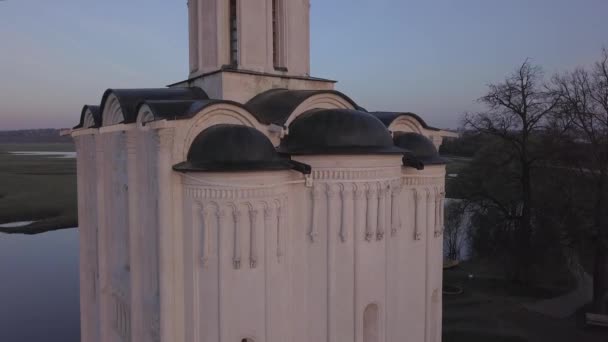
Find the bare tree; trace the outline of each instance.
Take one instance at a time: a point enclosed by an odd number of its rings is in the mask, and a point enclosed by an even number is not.
[[[465,126],[482,133],[496,137],[509,147],[510,155],[505,156],[505,164],[514,162],[516,171],[514,177],[518,180],[519,188],[518,208],[515,212],[510,208],[494,198],[493,194],[488,194],[488,202],[512,220],[517,230],[514,234],[521,251],[516,256],[521,259],[516,263],[521,267],[514,276],[518,281],[527,282],[529,278],[526,260],[530,256],[531,248],[533,209],[532,179],[531,172],[540,158],[534,147],[534,135],[541,130],[546,118],[556,108],[556,100],[546,88],[543,83],[543,74],[541,69],[526,60],[516,71],[499,84],[490,84],[488,93],[478,100],[487,107],[486,111],[465,115]]]
[[[463,248],[468,238],[468,233],[465,226],[463,228],[463,222],[466,212],[466,204],[459,201],[452,201],[446,205],[446,217],[444,237],[447,258],[454,260],[459,260],[461,256]]]
[[[564,129],[568,131],[573,140],[577,141],[585,148],[573,166],[579,171],[579,176],[589,180],[593,183],[592,192],[588,195],[593,199],[592,216],[592,237],[595,245],[594,258],[594,309],[604,313],[608,311],[607,303],[608,297],[608,148],[608,50],[604,49],[600,60],[590,70],[579,68],[571,72],[555,76],[552,83],[556,97],[559,101],[558,121]]]

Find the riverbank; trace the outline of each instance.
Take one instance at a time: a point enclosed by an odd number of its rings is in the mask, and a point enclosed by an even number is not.
[[[0,144],[0,225],[32,220],[31,224],[12,227],[0,227],[0,232],[6,233],[33,234],[77,226],[76,171],[76,161],[74,157],[74,144],[62,143],[33,144]]]

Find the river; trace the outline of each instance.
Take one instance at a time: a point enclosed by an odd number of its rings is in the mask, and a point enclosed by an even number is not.
[[[0,233],[0,342],[76,342],[80,340],[79,320],[78,229],[66,229],[36,235],[4,234]]]

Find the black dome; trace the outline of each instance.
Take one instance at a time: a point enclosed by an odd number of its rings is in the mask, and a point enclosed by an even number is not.
[[[293,168],[289,160],[280,157],[272,144],[265,135],[253,128],[241,125],[219,124],[210,127],[203,131],[194,140],[187,155],[187,161],[173,166],[174,170],[184,172],[195,171],[248,171],[271,170],[285,170]]]
[[[447,162],[444,158],[440,157],[436,148],[432,141],[428,138],[420,134],[409,132],[395,135],[394,142],[396,146],[409,150],[414,157],[424,165],[446,164]]]
[[[289,128],[289,134],[283,140],[279,149],[283,153],[301,155],[346,154],[350,155],[357,154],[402,154],[406,151],[394,145],[390,133],[381,121],[375,117],[365,112],[347,109],[315,109],[305,113],[293,121]]]

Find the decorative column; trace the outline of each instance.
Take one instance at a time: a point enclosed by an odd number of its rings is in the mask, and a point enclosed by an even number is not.
[[[375,227],[373,226],[378,222],[376,217],[377,213],[377,196],[378,190],[375,184],[369,183],[367,190],[367,221],[365,239],[369,242],[371,242],[373,238],[374,234]]]
[[[376,239],[380,242],[384,237],[385,232],[386,214],[387,213],[386,206],[386,198],[388,191],[388,189],[386,185],[382,183],[378,185],[378,212],[377,214],[378,218],[376,234]]]
[[[280,264],[285,252],[285,247],[287,235],[287,227],[286,223],[287,211],[287,198],[281,198],[277,204],[277,232],[276,230],[277,238],[277,259]]]
[[[341,224],[340,233],[340,237],[342,242],[346,242],[348,238],[348,230],[352,228],[353,214],[353,190],[352,186],[348,184],[344,184],[341,189],[342,207]]]
[[[421,230],[422,232],[424,222],[425,208],[424,204],[426,203],[426,194],[424,190],[419,189],[415,189],[413,194],[415,205],[415,216],[414,239],[417,240],[422,240],[422,235]]]
[[[401,180],[396,181],[392,181],[391,184],[391,234],[396,235],[401,228],[402,223],[401,222],[400,207],[401,209],[400,196],[402,188]]]
[[[321,203],[323,191],[320,185],[316,184],[312,191],[312,210],[311,225],[309,233],[310,240],[314,243],[318,236],[318,231],[319,219],[321,207]]]
[[[430,230],[432,229],[435,237],[437,236],[435,219],[436,219],[435,203],[436,191],[432,188],[427,188],[426,191],[426,226],[427,236],[430,236]]]
[[[443,211],[444,195],[443,191],[439,188],[436,189],[435,204],[435,237],[440,237],[443,233],[444,228],[443,225]]]
[[[326,300],[327,304],[327,319],[328,341],[336,341],[336,333],[334,325],[335,305],[334,306],[335,301],[331,294],[335,287],[336,281],[335,267],[336,257],[335,253],[336,243],[339,234],[335,234],[339,226],[339,222],[336,222],[340,219],[341,213],[337,212],[338,192],[338,185],[327,184],[326,192],[328,202],[327,225],[326,231],[327,231],[327,275],[327,296]]]
[[[126,214],[128,215],[129,257],[131,266],[130,271],[131,292],[130,295],[130,310],[132,333],[131,340],[135,341],[144,339],[144,315],[145,309],[143,304],[144,300],[144,286],[143,278],[147,270],[144,267],[144,262],[142,250],[141,228],[139,224],[138,187],[138,166],[141,161],[137,154],[137,145],[138,131],[134,128],[125,132],[126,136],[127,164],[128,198],[128,204],[129,210]],[[141,213],[145,215],[150,213]]]
[[[264,209],[265,229],[267,232],[272,230],[274,227],[274,225],[279,222],[276,218],[276,210],[273,205],[271,201]],[[266,240],[265,249],[272,248],[270,247],[272,246],[268,245],[268,240]],[[275,236],[275,242],[278,241]]]
[[[209,259],[211,255],[212,242],[211,223],[210,219],[213,214],[211,208],[201,206],[197,211],[196,214],[199,218],[201,232],[200,237],[201,235],[201,253],[200,257],[201,265],[205,269],[208,265]]]
[[[250,268],[256,268],[258,260],[258,243],[257,239],[258,229],[258,209],[254,206],[249,207],[250,227],[250,253],[249,258],[250,264]]]
[[[243,221],[242,217],[242,213],[238,206],[233,206],[233,218],[234,232],[233,249],[234,247],[233,254],[233,265],[234,269],[240,269],[241,261],[241,226]]]
[[[367,205],[366,200],[366,194],[367,192],[364,184],[357,184],[354,195],[354,209],[355,213],[363,213],[363,218],[366,218],[365,214]],[[359,234],[364,231],[367,223],[365,219],[363,220],[355,220],[355,234]],[[359,235],[355,235],[357,240],[359,239]]]
[[[158,202],[159,220],[159,264],[160,312],[161,312],[160,321],[161,341],[173,341],[175,332],[174,312],[174,277],[173,256],[172,211],[172,195],[171,178],[172,152],[174,137],[174,130],[171,128],[159,129],[154,136],[156,142],[158,177],[158,186],[159,198]]]
[[[95,136],[96,163],[97,177],[97,209],[98,229],[99,233],[98,240],[99,280],[100,320],[100,341],[108,341],[112,332],[112,320],[111,316],[113,311],[112,307],[113,299],[110,287],[109,253],[109,232],[107,228],[105,194],[107,177],[105,173],[105,143],[107,139],[106,135],[100,133]]]

